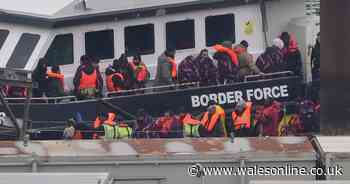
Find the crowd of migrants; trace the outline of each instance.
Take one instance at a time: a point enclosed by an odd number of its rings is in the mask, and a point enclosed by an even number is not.
[[[260,135],[271,136],[297,134],[318,131],[318,122],[319,104],[311,101],[304,101],[299,103],[294,110],[289,110],[281,103],[268,99],[264,106],[258,106],[246,101],[241,101],[236,104],[232,114],[227,115],[222,107],[212,101],[206,112],[197,115],[181,112],[174,113],[170,111],[166,112],[163,117],[154,119],[147,114],[146,110],[141,110],[136,124],[123,123],[114,112],[100,113],[93,126],[93,135],[84,135],[82,129],[74,119],[69,120],[63,136],[67,138],[95,138],[103,136],[108,139],[136,137],[160,137],[164,138],[181,137],[224,137],[229,135],[233,132],[239,136],[253,136]],[[296,40],[292,34],[285,32],[279,37],[273,40],[272,46],[267,48],[254,62],[253,56],[248,51],[249,43],[243,40],[237,45],[233,46],[232,42],[226,41],[213,47],[216,52],[212,59],[208,54],[208,50],[204,49],[197,55],[188,56],[177,66],[175,59],[175,50],[166,50],[158,59],[155,81],[157,85],[170,85],[176,83],[198,82],[203,86],[232,83],[243,81],[244,77],[250,75],[265,74],[286,71],[291,71],[298,76],[302,76],[302,59]],[[149,80],[150,74],[140,55],[136,54],[130,62],[125,54],[122,54],[119,59],[114,60],[112,65],[105,70],[105,84],[108,92],[115,92],[133,89],[144,88]],[[103,97],[104,80],[99,69],[99,60],[93,57],[84,55],[74,77],[74,94],[80,99]],[[46,59],[40,59],[39,64],[33,74],[33,81],[38,82],[38,87],[33,90],[34,97],[40,97],[44,95],[48,97],[57,97],[65,95],[63,80],[64,76],[58,66],[52,66],[51,71],[47,71],[47,63]],[[312,68],[313,78],[319,78],[320,62],[320,42],[319,35],[312,56],[313,70]],[[12,87],[7,87],[7,97],[22,97],[26,95],[24,89]]]
[[[266,74],[287,71],[292,71],[295,75],[302,76],[302,58],[295,39],[291,34],[285,32],[278,38],[274,39],[271,47],[267,47],[254,63],[253,56],[248,51],[249,44],[246,40],[233,47],[232,42],[226,41],[221,44],[213,46],[216,52],[213,56],[213,60],[208,54],[208,50],[204,49],[197,55],[191,55],[187,57],[177,65],[175,61],[175,50],[166,50],[158,59],[155,81],[155,85],[169,85],[177,83],[184,83],[199,82],[201,86],[232,83],[242,81],[247,75]],[[115,92],[143,88],[145,87],[150,78],[150,74],[140,55],[134,55],[132,61],[128,61],[127,55],[122,54],[119,59],[115,59],[111,65],[105,70],[105,83],[99,69],[99,59],[85,55],[81,57],[81,64],[77,69],[73,80],[74,88],[74,93],[64,91],[64,75],[60,71],[59,66],[52,66],[49,72],[46,58],[40,59],[32,77],[33,81],[38,84],[37,88],[33,89],[33,97],[58,97],[68,95],[74,95],[81,99],[103,97],[104,87],[109,92]],[[313,78],[319,78],[320,62],[320,45],[318,36],[317,42],[313,50],[312,57],[312,68]],[[5,96],[14,98],[26,96],[26,90],[23,88],[7,86],[5,92]]]
[[[155,118],[150,115],[142,108],[138,111],[136,120],[130,121],[125,121],[122,116],[113,112],[106,113],[101,111],[92,125],[82,122],[81,118],[73,118],[68,120],[66,127],[63,132],[63,139],[107,139],[148,138],[177,138],[192,137],[196,138],[203,137],[230,137],[234,136],[239,137],[272,136],[304,136],[319,132],[320,105],[307,100],[294,104],[286,105],[268,98],[263,105],[256,105],[251,102],[242,100],[235,104],[232,112],[225,110],[219,105],[215,101],[211,101],[208,108],[203,112],[197,114],[185,112],[181,107],[175,112],[168,110],[161,117]]]

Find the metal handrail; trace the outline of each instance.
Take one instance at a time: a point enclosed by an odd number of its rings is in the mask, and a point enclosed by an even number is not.
[[[45,101],[47,102],[51,100],[54,100],[55,103],[60,100],[70,100],[77,101],[77,97],[75,96],[64,96],[60,97],[41,97],[31,98],[31,101],[39,100],[41,101]],[[6,98],[4,99],[8,102],[9,101],[23,101],[27,99],[22,97],[20,98]]]
[[[123,90],[115,92],[107,92],[106,95],[107,96],[120,94],[125,93],[136,92],[148,90],[162,89],[166,88],[179,87],[194,86],[192,85],[199,86],[199,82],[190,82],[192,83],[175,84],[168,85],[154,86],[150,87],[142,88],[127,90]]]
[[[261,77],[276,76],[286,74],[294,75],[292,74],[295,74],[291,71],[284,71],[282,72],[269,73],[265,74],[251,75],[249,75],[244,77],[244,81],[247,82],[248,79],[251,78]]]

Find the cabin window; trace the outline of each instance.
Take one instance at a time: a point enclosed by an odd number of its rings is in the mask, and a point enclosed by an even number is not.
[[[227,15],[210,16],[206,17],[205,21],[206,41],[206,46],[212,46],[216,44],[222,43],[224,41],[231,41],[235,44],[235,22],[234,15],[232,14],[225,14]]]
[[[112,30],[105,30],[101,31],[89,32],[85,33],[85,50],[87,55],[98,58],[99,59],[110,59],[114,58],[114,31]]]
[[[51,45],[46,54],[45,58],[47,58],[49,63],[48,62],[49,66],[58,65],[67,65],[72,64],[74,63],[73,44],[73,34],[65,34],[61,35],[57,35],[54,39]]]
[[[25,68],[26,65],[35,48],[39,41],[40,37],[40,35],[27,33],[23,33],[25,34],[22,34],[10,58],[6,66],[6,67],[11,68]]]
[[[141,25],[126,27],[125,30],[125,51],[128,56],[132,55],[136,53],[143,55],[149,54],[153,54],[155,50],[154,47],[155,47],[154,26],[153,24],[144,24],[146,25]]]
[[[9,34],[9,31],[7,30],[0,30],[0,51],[7,38]]]
[[[194,20],[186,20],[182,21],[170,22],[166,24],[166,45],[167,49],[174,49],[179,50],[186,49],[195,48],[195,41],[194,24]]]

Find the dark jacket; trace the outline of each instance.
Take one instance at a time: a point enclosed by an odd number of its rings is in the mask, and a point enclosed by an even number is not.
[[[195,64],[194,61],[195,60],[194,56],[190,55],[191,56],[187,56],[179,65],[178,70],[178,80],[183,83],[193,82],[197,82],[200,80],[200,76],[198,68]]]
[[[172,66],[168,58],[165,54],[165,53],[158,57],[157,67],[156,78],[155,78],[157,85],[169,85],[173,83],[173,79],[171,74],[172,68]]]
[[[270,47],[266,48],[265,52],[259,56],[256,62],[256,66],[260,69],[261,72],[266,73],[271,73],[280,72],[284,71],[286,67],[284,59],[284,54],[283,56],[282,50],[275,46]]]
[[[217,84],[218,72],[217,68],[214,63],[212,59],[209,57],[198,56],[195,60],[194,63],[197,65],[200,78],[200,82],[201,86],[215,85]]]
[[[319,79],[320,77],[320,44],[321,43],[317,42],[312,50],[311,60],[312,64],[312,76],[314,80]]]
[[[216,52],[214,55],[214,59],[218,60],[217,61],[218,75],[218,79],[221,84],[222,84],[226,81],[229,82],[233,82],[237,80],[237,75],[239,68],[239,67],[234,65],[229,55],[223,52]]]
[[[247,51],[243,45],[237,45],[235,48],[236,52],[238,53],[239,69],[238,74],[238,78],[241,80],[243,80],[245,76],[251,75],[255,75],[260,73],[260,71],[258,67],[255,64],[253,60],[253,56],[247,52]]]

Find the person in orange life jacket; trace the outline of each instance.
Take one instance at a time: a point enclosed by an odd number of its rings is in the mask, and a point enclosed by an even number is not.
[[[231,41],[224,41],[220,46],[220,44],[213,46],[216,51],[216,52],[213,57],[216,61],[217,59],[218,73],[218,79],[220,84],[231,83],[236,81],[237,79],[237,75],[239,68],[239,62],[238,57],[235,51],[233,50]]]
[[[177,68],[175,59],[175,55],[176,51],[172,49],[167,49],[162,55],[158,57],[157,67],[156,76],[156,85],[169,85],[173,84],[176,80],[177,76]]]
[[[50,71],[47,72],[48,80],[48,85],[47,96],[50,97],[55,97],[64,96],[64,76],[60,71],[60,70],[59,66],[52,66]]]
[[[108,67],[106,70],[105,75],[106,73],[106,84],[108,92],[117,92],[125,89],[124,86],[124,77],[121,72],[116,72],[112,67]]]
[[[180,117],[180,121],[182,125],[183,129],[183,137],[200,137],[204,129],[205,131],[205,129],[198,117],[194,117],[189,113],[182,113]]]
[[[148,70],[146,65],[142,62],[141,57],[140,55],[136,54],[137,55],[133,56],[133,60],[130,64],[134,72],[134,77],[133,77],[135,80],[134,84],[134,88],[145,88],[145,85],[148,80],[149,80],[150,76],[150,74]]]
[[[118,62],[119,63],[114,64],[113,62],[113,67],[115,70],[123,75],[125,81],[124,86],[124,87],[126,90],[133,89],[134,81],[135,81],[134,76],[134,72],[132,67],[129,61],[128,60],[127,56],[124,54],[123,54],[119,57]]]
[[[269,98],[265,100],[265,103],[263,112],[262,117],[259,121],[261,123],[262,127],[262,132],[263,136],[277,136],[278,134],[278,126],[283,114],[282,111],[282,104],[270,98]]]
[[[101,126],[105,123],[109,124],[114,125],[116,118],[116,114],[111,112],[107,114],[108,113],[100,112],[96,118],[93,125],[93,129],[98,133],[94,133],[92,136],[93,139],[99,139],[99,137],[103,136],[103,126]]]
[[[78,74],[76,74],[74,81],[75,90],[80,98],[84,99],[85,98],[94,98],[102,95],[103,81],[102,77],[99,71],[98,62],[100,62],[96,59],[95,59],[89,64],[84,66]]]
[[[159,130],[159,137],[162,138],[171,138],[172,132],[173,131],[172,128],[177,119],[171,111],[166,111],[164,114],[164,116],[157,119],[155,123],[155,128],[158,132]]]
[[[247,102],[243,100],[240,100],[236,105],[235,109],[232,113],[232,120],[233,126],[237,136],[240,137],[247,137],[251,136],[251,129],[253,125],[253,121],[252,117],[253,113],[253,106],[252,102]]]
[[[285,70],[294,72],[295,75],[300,76],[302,75],[302,60],[301,53],[298,47],[296,39],[293,35],[287,32],[283,32],[280,37],[280,38],[284,43],[284,47],[282,50],[282,51],[284,55],[284,60],[286,64],[286,66]]]
[[[202,114],[201,123],[204,127],[205,131],[203,132],[203,136],[208,137],[227,137],[228,133],[227,131],[226,118],[225,112],[223,108],[218,105],[217,105],[215,101],[210,101],[209,104],[209,108],[208,106],[207,111]]]

